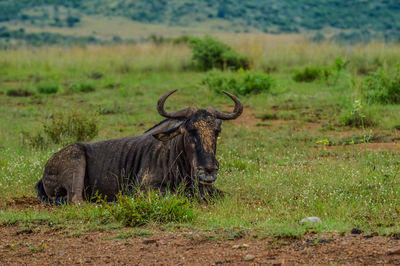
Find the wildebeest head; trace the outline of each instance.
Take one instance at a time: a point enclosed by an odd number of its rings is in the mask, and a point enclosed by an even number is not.
[[[177,90],[173,90],[161,97],[157,106],[158,112],[163,116],[167,118],[177,119],[183,121],[175,127],[163,132],[152,135],[157,139],[163,141],[168,141],[181,134],[184,136],[184,148],[191,166],[193,175],[197,178],[200,183],[204,185],[212,185],[217,178],[219,166],[217,159],[215,157],[216,151],[216,147],[218,136],[221,130],[221,120],[229,120],[234,119],[240,116],[243,110],[243,106],[237,97],[225,91],[222,92],[230,97],[235,103],[235,107],[233,113],[225,113],[217,110],[211,107],[204,109],[197,110],[196,108],[192,107],[185,108],[174,112],[167,112],[163,109],[166,99]]]

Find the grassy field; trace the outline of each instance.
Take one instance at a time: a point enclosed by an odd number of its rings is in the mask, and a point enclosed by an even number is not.
[[[253,35],[223,35],[222,39],[250,58],[252,70],[270,73],[274,85],[269,92],[239,97],[245,105],[245,112],[238,121],[224,122],[217,152],[220,168],[216,186],[229,193],[226,197],[209,204],[190,202],[192,218],[188,221],[154,225],[176,230],[189,227],[209,231],[224,231],[229,238],[244,234],[254,235],[299,236],[307,232],[348,231],[354,227],[383,234],[400,233],[400,163],[399,150],[400,106],[395,104],[368,104],[363,97],[362,89],[369,73],[381,69],[392,69],[400,59],[400,46],[375,43],[365,46],[353,46],[343,47],[331,44],[315,44],[306,42],[302,37]],[[74,113],[82,117],[87,117],[98,126],[97,140],[140,134],[162,119],[155,109],[158,98],[167,91],[178,88],[179,92],[168,100],[167,109],[173,110],[190,105],[205,107],[210,105],[228,111],[232,102],[225,96],[217,94],[201,83],[207,73],[190,70],[191,50],[185,45],[159,45],[145,43],[136,45],[72,47],[68,48],[45,47],[0,51],[0,134],[0,224],[28,226],[50,223],[64,228],[99,229],[119,228],[125,226],[120,222],[104,219],[107,208],[100,205],[88,204],[39,209],[33,208],[15,209],[12,201],[24,197],[35,197],[34,185],[41,177],[46,160],[64,144],[50,144],[36,136],[43,134],[44,126],[56,116]],[[336,81],[295,82],[292,75],[307,66],[329,66],[339,57],[348,61],[347,68],[339,72]],[[299,220],[309,216],[318,216],[323,223],[300,225]],[[348,122],[356,112],[362,115],[363,124],[356,126]],[[19,90],[33,93],[27,97],[13,97],[11,93]],[[46,88],[56,88],[56,93],[45,94]]]

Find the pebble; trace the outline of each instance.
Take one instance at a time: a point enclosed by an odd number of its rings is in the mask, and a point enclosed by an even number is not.
[[[321,219],[319,217],[311,216],[313,217],[308,217],[301,220],[300,223],[301,224],[308,223],[306,222],[315,223],[321,223]]]
[[[255,256],[251,254],[248,254],[244,256],[244,260],[247,261],[251,261],[255,259]]]
[[[389,255],[400,254],[400,247],[396,247],[389,249],[388,252]]]
[[[359,229],[355,228],[354,227],[351,231],[351,234],[359,234],[363,233],[363,231]]]
[[[157,241],[153,239],[146,239],[142,241],[142,243],[147,245],[148,244],[156,243]]]
[[[272,260],[274,261],[270,261],[269,264],[275,266],[279,266],[283,265],[283,261],[281,260]]]

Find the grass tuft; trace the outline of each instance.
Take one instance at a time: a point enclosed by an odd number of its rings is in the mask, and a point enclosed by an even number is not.
[[[28,97],[33,95],[35,94],[31,91],[26,89],[18,88],[20,89],[9,89],[6,91],[6,95],[8,96],[15,97]]]
[[[69,92],[82,92],[84,93],[93,92],[95,91],[95,87],[94,85],[90,83],[84,82],[85,83],[80,83],[72,84],[68,89]]]
[[[59,90],[59,85],[57,83],[53,83],[49,82],[47,83],[39,83],[36,88],[39,93],[44,94],[54,94],[58,92]]]
[[[114,219],[121,222],[125,225],[130,227],[145,225],[151,223],[163,224],[173,222],[189,222],[193,220],[196,215],[191,202],[185,197],[179,194],[168,194],[164,196],[159,193],[152,191],[146,193],[142,192],[136,192],[133,196],[119,195],[116,204],[112,205],[107,205],[108,210]]]
[[[74,142],[79,141],[88,141],[94,138],[98,133],[98,127],[95,119],[87,115],[82,114],[74,112],[63,114],[64,113],[55,114],[49,121],[44,124],[43,129],[44,133],[48,136],[51,141],[56,144],[65,144]]]

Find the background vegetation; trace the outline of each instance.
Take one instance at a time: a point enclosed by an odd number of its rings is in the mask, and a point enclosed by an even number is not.
[[[204,230],[221,230],[232,238],[247,234],[258,236],[272,235],[296,237],[308,232],[335,231],[349,231],[354,226],[368,232],[376,231],[382,234],[399,233],[400,191],[399,131],[400,127],[399,108],[394,92],[399,90],[397,63],[400,59],[400,47],[394,44],[374,43],[362,46],[343,46],[327,43],[310,43],[299,37],[246,34],[218,36],[235,51],[249,59],[249,70],[198,71],[192,68],[192,49],[184,42],[175,44],[170,42],[129,44],[107,46],[87,45],[89,46],[19,48],[0,52],[0,198],[1,202],[0,223],[27,226],[50,224],[64,228],[81,226],[86,230],[101,227],[110,229],[127,225],[150,224],[172,228],[192,227]],[[203,81],[215,74],[223,80],[235,79],[246,88],[240,97],[246,108],[240,120],[224,122],[217,155],[221,167],[216,186],[229,193],[226,197],[207,204],[187,201],[179,197],[171,197],[165,202],[155,195],[139,198],[138,204],[124,197],[118,205],[105,206],[92,204],[74,205],[37,210],[32,208],[21,210],[13,208],[13,202],[21,198],[35,198],[34,185],[41,177],[45,163],[51,155],[67,143],[84,139],[98,140],[140,134],[162,119],[156,112],[156,100],[168,90],[179,88],[179,92],[167,101],[167,109],[177,109],[190,105],[200,107],[213,106],[222,110],[230,110],[232,102],[210,83]],[[306,82],[292,78],[307,67],[331,70],[333,79],[327,81],[319,78]],[[307,216],[319,216],[323,223],[312,225],[301,225],[298,221]],[[149,210],[140,222],[127,215],[138,208]],[[177,216],[159,215],[160,211],[172,207]],[[371,94],[370,88],[378,90],[385,93]]]

